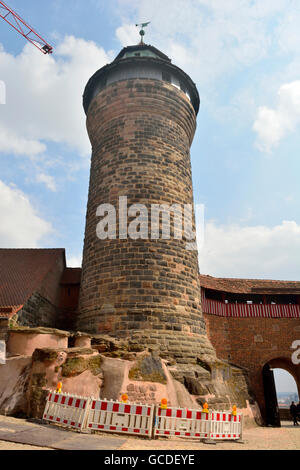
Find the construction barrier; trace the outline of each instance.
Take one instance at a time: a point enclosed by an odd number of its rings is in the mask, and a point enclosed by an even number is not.
[[[156,414],[154,428],[154,436],[169,436],[169,435],[193,438],[209,438],[210,426],[209,414],[201,412],[201,410],[192,410],[180,408],[168,407],[170,408],[164,409],[158,408]]]
[[[80,430],[100,431],[127,434],[131,434],[151,438],[174,436],[196,439],[215,440],[242,440],[242,414],[220,411],[213,411],[205,412],[195,409],[177,408],[173,407],[163,408],[159,406],[140,404],[136,404],[75,396],[64,393],[50,392],[48,396],[43,417],[46,421]]]
[[[143,436],[152,437],[152,433],[154,409],[154,405],[142,405],[103,400],[92,399],[90,408],[87,419],[87,428],[93,430],[100,430],[108,432],[113,432],[138,435]]]
[[[88,410],[89,410],[90,398],[86,398],[62,393],[50,392],[48,396],[46,405],[43,416],[43,419],[50,422],[67,426],[76,429],[81,430],[85,428],[86,424],[85,422]]]
[[[200,410],[193,410],[169,407],[168,409],[164,409],[158,408],[155,417],[154,432],[154,436],[179,436],[189,438],[196,438],[212,440],[242,440],[242,415],[238,414],[234,415],[230,412],[216,411],[212,411],[208,413],[201,412]]]
[[[210,439],[219,440],[242,440],[242,415],[240,414],[233,415],[233,414],[229,412],[217,411],[212,411],[210,414],[210,420],[211,424],[210,433]]]

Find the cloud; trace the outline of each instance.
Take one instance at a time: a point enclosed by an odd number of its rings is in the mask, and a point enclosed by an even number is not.
[[[90,145],[85,127],[85,117],[82,105],[82,95],[87,81],[94,72],[111,60],[103,49],[92,42],[70,36],[66,36],[56,48],[53,55],[46,56],[28,43],[17,57],[6,52],[0,46],[0,60],[1,80],[6,84],[6,104],[0,107],[0,152],[34,157],[47,151],[48,143],[57,143],[66,145],[83,156],[90,155]]]
[[[67,266],[70,267],[81,267],[82,263],[82,256],[80,255],[78,256],[72,256],[68,257],[67,262]]]
[[[136,44],[139,42],[138,39],[139,38],[138,34],[138,30],[136,26],[131,24],[126,24],[116,29],[116,35],[123,47],[125,47],[129,45]]]
[[[300,80],[297,80],[290,83],[285,84],[280,87],[277,96],[277,105],[274,109],[263,106],[258,108],[256,120],[253,125],[253,129],[257,134],[257,145],[260,151],[269,153],[288,135],[295,131],[300,122]]]
[[[25,247],[30,248],[34,248],[38,247],[40,242],[45,236],[50,234],[53,230],[50,224],[38,215],[35,209],[25,194],[14,186],[8,186],[0,180],[0,246],[4,248],[20,248]]]
[[[299,280],[300,276],[300,226],[294,221],[284,221],[279,225],[273,227],[259,226],[219,225],[210,220],[205,226],[204,233],[204,242],[202,247],[199,251],[199,264],[201,273],[219,277],[263,278],[293,280]]]
[[[7,153],[11,153],[15,155],[25,155],[31,157],[33,157],[46,151],[46,146],[42,143],[37,140],[32,139],[23,137],[14,132],[13,129],[5,128],[4,122],[1,122],[0,133],[0,152]]]
[[[123,46],[138,43],[138,29],[133,27],[133,23],[145,21],[151,21],[145,37],[145,42],[153,44],[169,55],[173,62],[191,74],[192,78],[202,84],[210,84],[211,80],[224,79],[224,74],[229,74],[256,63],[267,56],[272,49],[275,40],[271,33],[276,29],[274,25],[284,22],[286,11],[293,4],[292,0],[241,0],[228,0],[224,1],[216,0],[175,0],[162,2],[158,0],[119,0],[120,16],[123,20],[123,25],[118,30],[117,35]]]
[[[259,226],[242,226],[237,224],[227,225],[218,225],[213,221],[209,221],[203,226],[198,213],[199,226],[197,231],[198,237],[199,265],[201,273],[219,277],[256,278],[268,279],[299,280],[300,276],[300,226],[294,221],[284,221],[279,225],[273,227]],[[80,267],[82,263],[82,255],[69,256],[67,262],[68,267]]]
[[[123,46],[139,43],[138,29],[133,24],[145,21],[152,21],[146,29],[145,42],[153,45],[169,56],[173,63],[188,73],[197,86],[201,97],[202,107],[217,120],[223,123],[232,122],[232,129],[243,128],[250,133],[260,101],[260,96],[264,98],[283,83],[298,79],[300,66],[299,57],[300,28],[298,27],[300,19],[300,10],[297,5],[297,0],[210,0],[150,0],[118,0],[118,11],[122,24],[117,31],[117,36]]]
[[[56,189],[56,184],[53,177],[44,173],[39,173],[36,178],[36,180],[37,182],[45,184],[47,188],[51,191],[55,192],[57,188]]]
[[[276,31],[278,39],[279,49],[284,53],[294,53],[298,56],[299,52],[300,32],[299,28],[300,18],[300,14],[299,3],[296,1],[292,7],[285,10],[285,14],[283,18],[279,23]]]

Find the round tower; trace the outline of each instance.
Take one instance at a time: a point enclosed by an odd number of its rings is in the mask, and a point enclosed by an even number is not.
[[[159,350],[161,357],[173,358],[182,363],[196,362],[204,358],[215,358],[215,353],[207,337],[201,306],[197,249],[191,245],[195,229],[192,182],[190,156],[190,148],[195,132],[200,99],[195,85],[187,74],[172,63],[168,57],[154,47],[143,43],[123,49],[113,62],[97,71],[88,82],[84,92],[83,103],[87,118],[87,128],[92,147],[91,165],[77,329],[93,333],[104,333]]]

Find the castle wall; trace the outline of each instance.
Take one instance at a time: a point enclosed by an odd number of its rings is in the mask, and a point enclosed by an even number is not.
[[[35,292],[27,301],[24,305],[22,309],[18,313],[18,324],[22,326],[28,326],[33,327],[37,326],[54,327],[56,323],[57,310],[56,306],[51,303],[37,292]]]
[[[265,403],[262,371],[263,367],[266,363],[270,363],[272,367],[276,367],[283,368],[292,374],[300,388],[300,375],[299,366],[292,361],[292,355],[295,350],[291,349],[292,343],[296,340],[300,340],[300,330],[299,319],[295,318],[249,318],[221,317],[216,315],[204,314],[208,335],[216,351],[218,358],[226,360],[248,370],[248,375],[251,388],[263,414],[265,409]]]

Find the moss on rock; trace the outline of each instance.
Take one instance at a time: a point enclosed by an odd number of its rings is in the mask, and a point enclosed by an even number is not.
[[[79,356],[72,355],[67,357],[66,361],[62,364],[61,369],[61,373],[63,377],[73,377],[78,375],[82,373],[87,370],[90,370],[93,375],[97,375],[101,374],[101,370],[102,360],[100,355],[93,356],[90,358]]]
[[[44,387],[47,385],[46,374],[47,373],[33,373],[31,379],[31,383],[33,387]]]
[[[87,363],[88,368],[92,373],[94,375],[98,375],[103,372],[101,370],[102,360],[100,355],[92,357],[88,360],[88,365]]]
[[[134,366],[130,369],[128,377],[132,380],[144,381],[155,382],[166,384],[167,382],[166,376],[165,376],[160,359],[151,355],[145,355],[139,359]]]
[[[40,349],[35,349],[35,350],[32,356],[33,360],[33,361],[46,362],[52,362],[56,360],[60,351],[60,350],[48,348],[44,348]]]
[[[84,372],[88,367],[88,362],[85,358],[81,357],[68,357],[65,362],[61,367],[61,372],[63,377],[72,377],[80,374]]]
[[[95,350],[91,348],[87,348],[73,347],[75,348],[70,348],[63,350],[68,353],[68,357],[76,357],[79,355],[90,355],[94,353],[95,351]]]

